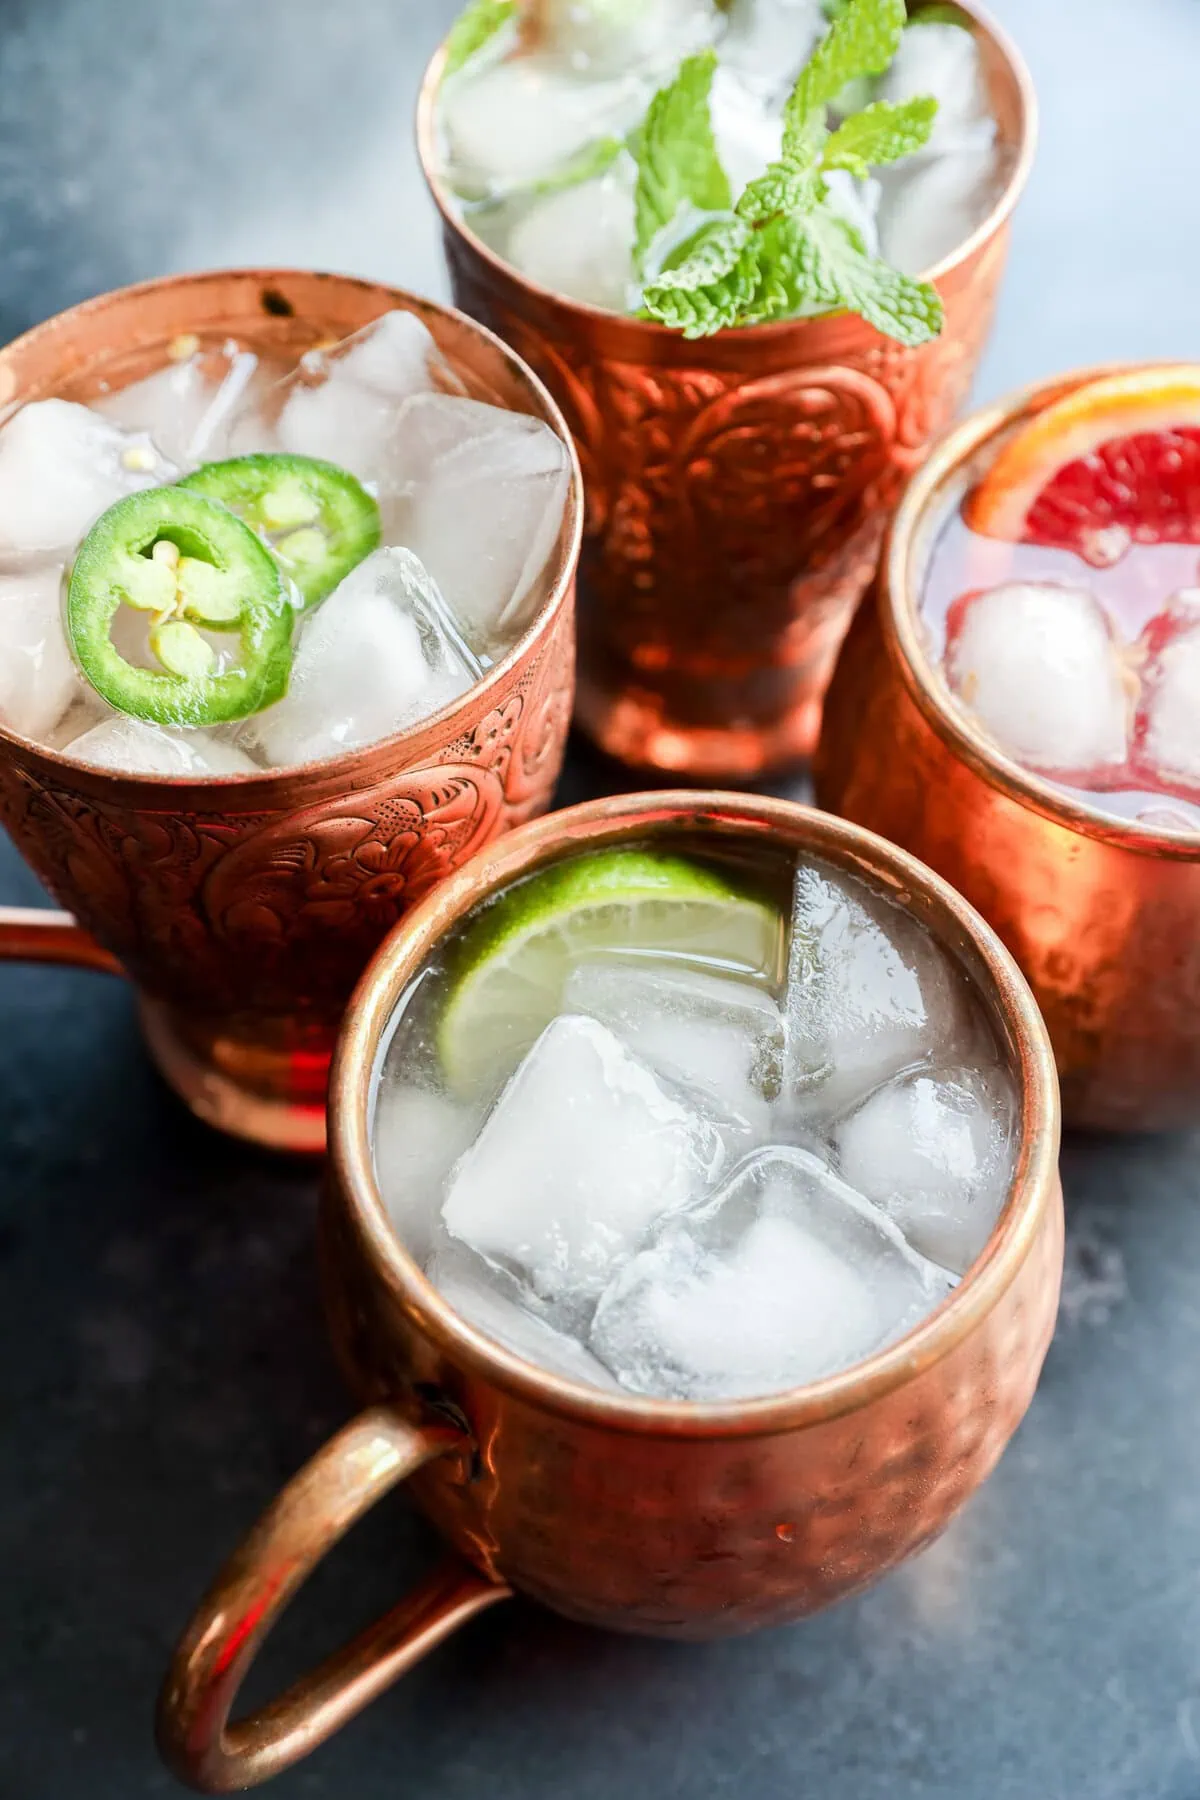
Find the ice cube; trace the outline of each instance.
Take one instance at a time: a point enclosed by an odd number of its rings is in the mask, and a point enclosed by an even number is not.
[[[523,1303],[517,1283],[466,1247],[444,1237],[428,1263],[427,1276],[445,1299],[466,1321],[524,1359],[556,1375],[594,1387],[613,1389],[618,1386],[609,1371],[575,1337],[556,1329]]]
[[[835,1139],[841,1172],[848,1183],[887,1213],[918,1252],[946,1268],[962,1274],[983,1250],[1009,1191],[1014,1167],[1013,1134],[1016,1107],[1011,1079],[996,1066],[905,1076],[879,1090],[839,1127]]]
[[[1148,625],[1142,636],[1146,657],[1141,700],[1134,730],[1139,757],[1158,777],[1190,786],[1200,785],[1200,595],[1190,591],[1176,598],[1166,611]]]
[[[424,1263],[430,1253],[450,1169],[475,1137],[479,1122],[478,1111],[451,1100],[446,1094],[386,1078],[377,1095],[372,1132],[372,1144],[377,1183],[397,1234],[415,1260]]]
[[[909,157],[879,172],[878,238],[884,257],[903,272],[921,276],[959,248],[984,220],[998,195],[999,173],[991,129],[984,126],[972,138],[966,135],[941,155]]]
[[[62,614],[63,565],[55,565],[30,572],[0,577],[0,720],[10,729],[32,739],[44,739],[62,719],[72,704],[82,696],[85,688],[67,643]]]
[[[570,300],[616,311],[625,311],[634,274],[632,251],[635,235],[632,163],[622,159],[622,165],[596,178],[532,200],[518,212],[507,238],[505,253],[511,264],[534,282]]]
[[[478,199],[505,193],[551,177],[599,138],[624,137],[641,119],[656,84],[640,75],[627,74],[601,80],[582,80],[549,54],[538,52],[496,63],[471,78],[447,83],[441,98],[441,114],[450,180],[463,197]]]
[[[698,1401],[751,1397],[813,1381],[857,1362],[905,1333],[941,1300],[952,1285],[948,1276],[915,1253],[890,1221],[807,1151],[781,1147],[764,1149],[742,1163],[706,1205],[663,1225],[652,1244],[629,1260],[600,1299],[590,1334],[591,1348],[625,1386],[642,1393]]]
[[[920,154],[925,157],[961,146],[966,142],[979,143],[981,127],[990,143],[996,132],[978,44],[970,28],[945,21],[912,22],[904,31],[893,61],[879,83],[878,98],[898,104],[920,96],[932,96],[938,103],[931,134]]]
[[[287,694],[275,704],[245,721],[240,739],[276,768],[333,756],[405,730],[466,692],[479,677],[481,667],[462,641],[428,572],[409,550],[383,547],[361,562],[320,606],[302,620]]]
[[[868,253],[875,256],[879,250],[879,228],[878,217],[882,192],[880,182],[874,178],[859,181],[846,170],[826,171],[824,177],[829,207],[849,224],[861,238]]]
[[[557,540],[570,481],[569,453],[555,433],[543,421],[475,401],[425,394],[409,400],[400,413],[389,452],[387,479],[382,497],[386,540],[406,544],[426,565],[468,641],[477,652],[497,653],[512,641],[537,593],[537,584]]]
[[[782,102],[789,93],[800,70],[829,26],[821,0],[730,0],[727,27],[720,44],[721,63],[755,91],[772,100]]]
[[[547,1027],[503,1091],[475,1143],[457,1164],[443,1211],[446,1228],[486,1258],[514,1274],[553,1309],[554,1323],[579,1322],[622,1260],[637,1250],[656,1220],[699,1199],[720,1172],[725,1154],[715,1125],[664,1086],[608,1029],[592,1019],[562,1014]]]
[[[711,121],[719,156],[728,177],[735,201],[749,181],[762,175],[767,165],[778,158],[781,151],[783,131],[782,112],[768,104],[761,94],[722,60],[714,74],[710,98]]]
[[[228,425],[243,401],[258,366],[257,356],[230,343],[221,351],[199,351],[96,401],[96,409],[125,429],[149,434],[164,456],[184,467],[224,455]]]
[[[204,731],[167,729],[123,714],[115,714],[69,743],[64,751],[71,759],[101,768],[138,775],[159,775],[181,777],[223,777],[259,773],[253,762],[234,745]]]
[[[665,60],[674,62],[713,39],[719,16],[713,0],[533,0],[527,10],[528,32],[539,47],[579,72],[595,76],[616,73],[648,61],[657,65]]]
[[[930,137],[921,151],[881,170],[880,243],[884,258],[913,276],[926,272],[954,251],[980,226],[998,195],[1001,177],[996,150],[996,131],[978,44],[971,29],[947,21],[915,21],[904,31],[894,62],[879,83],[879,97],[895,104],[929,94],[939,102]]]
[[[1083,773],[1121,764],[1126,754],[1128,700],[1119,657],[1109,620],[1093,595],[1085,589],[1052,582],[1011,582],[955,601],[948,620],[945,666],[950,685],[1001,749],[1034,768]]]
[[[422,321],[414,314],[397,308],[332,346],[307,352],[296,369],[237,417],[231,428],[230,445],[239,454],[257,450],[280,450],[327,460],[349,470],[361,480],[375,482],[381,477],[385,453],[401,404],[414,395],[435,390],[461,391],[461,384]]]
[[[87,407],[55,398],[26,404],[0,429],[0,552],[72,552],[101,513],[127,493],[172,480],[178,471],[161,456],[145,433],[128,433]]]
[[[731,1117],[753,1131],[765,1131],[770,1117],[770,1100],[778,1094],[782,1071],[783,1023],[779,1008],[771,996],[749,982],[676,967],[649,957],[642,959],[585,961],[574,966],[564,989],[563,1010],[595,1018],[617,1034],[630,1050],[665,1077],[696,1089],[719,1115]]]
[[[800,867],[796,875],[786,1003],[785,1100],[808,1116],[837,1117],[887,1080],[905,1069],[940,1058],[962,1041],[969,1027],[960,974],[917,921],[855,880],[810,865]]]

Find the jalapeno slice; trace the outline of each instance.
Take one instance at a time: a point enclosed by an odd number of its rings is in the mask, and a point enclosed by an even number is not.
[[[326,597],[353,568],[378,546],[382,535],[379,506],[352,474],[336,465],[301,455],[260,453],[204,465],[179,484],[221,502],[258,533],[269,546],[296,587],[307,609]]]
[[[261,710],[285,694],[291,665],[294,613],[279,566],[256,534],[220,503],[176,486],[143,490],[118,501],[101,516],[82,543],[71,573],[66,604],[67,630],[76,660],[87,681],[114,707],[135,717],[163,725],[201,726],[239,719]],[[149,648],[157,668],[130,663],[112,641],[112,624],[122,604],[150,615]],[[228,635],[236,663],[228,668],[201,630]]]

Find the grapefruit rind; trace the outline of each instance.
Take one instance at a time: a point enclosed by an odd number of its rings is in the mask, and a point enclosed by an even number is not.
[[[979,534],[1015,543],[1022,539],[1028,516],[1042,492],[1062,469],[1118,437],[1200,427],[1200,365],[1171,365],[1136,369],[1086,382],[1037,414],[1003,446],[985,475],[964,500],[963,515],[969,528]]]

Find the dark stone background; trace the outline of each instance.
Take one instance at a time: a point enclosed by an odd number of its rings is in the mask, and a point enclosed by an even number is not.
[[[996,1476],[941,1542],[873,1593],[809,1625],[698,1649],[597,1635],[515,1602],[476,1622],[273,1792],[351,1800],[561,1800],[670,1800],[1195,1800],[1200,1794],[1200,1187],[1195,1138],[1136,1142],[1091,1138],[1065,1150],[1070,1232],[1064,1315],[1035,1406]],[[144,1062],[127,991],[96,976],[6,969],[0,973],[0,1787],[3,1800],[122,1800],[174,1790],[150,1743],[151,1704],[174,1637],[203,1586],[266,1499],[348,1412],[319,1324],[312,1246],[315,1174],[227,1143],[191,1122]],[[455,0],[0,0],[0,334],[6,336],[90,293],[171,269],[271,261],[353,269],[444,293],[434,230],[410,148],[415,82]],[[1016,230],[1012,270],[979,390],[989,395],[1050,369],[1121,355],[1196,354],[1200,32],[1198,0],[996,0],[1032,62],[1046,113],[1041,157]],[[257,1674],[260,1698],[392,1600],[432,1553],[427,1531],[396,1498],[358,1529],[302,1596]],[[34,901],[37,887],[0,841],[0,899]],[[577,752],[567,783],[572,797],[598,789],[606,774]]]

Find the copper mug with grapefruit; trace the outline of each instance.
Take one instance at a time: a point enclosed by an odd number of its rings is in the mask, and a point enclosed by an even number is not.
[[[1200,1123],[1200,365],[1146,365],[1055,379],[982,411],[949,434],[910,485],[892,524],[875,606],[860,616],[835,674],[815,775],[821,803],[904,844],[954,882],[1002,934],[1033,984],[1055,1042],[1068,1120],[1107,1127],[1144,1128]]]

